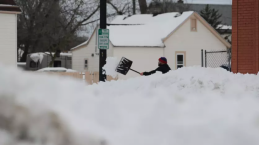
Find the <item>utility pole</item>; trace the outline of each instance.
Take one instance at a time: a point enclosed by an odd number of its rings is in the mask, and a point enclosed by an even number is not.
[[[105,64],[106,63],[107,51],[106,49],[99,49],[100,53],[99,54],[99,81],[103,81],[104,82],[106,78],[106,74],[104,72],[103,67]],[[106,8],[107,10],[106,4],[106,0],[100,0],[100,29],[106,29],[106,25],[107,21],[106,16],[107,11]]]

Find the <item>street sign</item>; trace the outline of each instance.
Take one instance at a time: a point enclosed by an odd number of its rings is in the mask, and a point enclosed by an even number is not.
[[[99,29],[98,32],[98,48],[100,49],[104,49],[105,50],[109,49],[109,29]]]

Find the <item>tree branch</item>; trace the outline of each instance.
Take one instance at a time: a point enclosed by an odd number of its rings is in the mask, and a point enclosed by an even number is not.
[[[99,4],[98,6],[89,16],[78,23],[74,28],[75,29],[72,29],[71,33],[72,31],[72,33],[76,31],[76,29],[80,26],[86,21],[90,19],[98,10],[100,8]]]
[[[122,13],[118,10],[118,9],[111,1],[107,1],[107,3],[111,5],[115,10],[117,13],[118,14]]]

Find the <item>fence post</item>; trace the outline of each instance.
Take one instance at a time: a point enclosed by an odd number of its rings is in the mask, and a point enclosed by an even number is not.
[[[201,65],[203,68],[203,48],[201,51]]]
[[[228,60],[228,65],[230,73],[231,71],[231,61],[232,57],[231,52],[232,54],[231,49],[232,48],[227,48]]]
[[[205,49],[205,66],[207,69],[207,51]]]

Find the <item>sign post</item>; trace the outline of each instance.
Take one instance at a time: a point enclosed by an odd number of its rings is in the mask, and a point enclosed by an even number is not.
[[[107,44],[106,39],[108,38],[101,38],[99,39],[98,37],[98,42],[99,52],[100,50],[99,57],[99,81],[103,81],[103,83],[106,79],[106,75],[104,70],[102,69],[106,62],[107,53],[106,49],[103,49],[107,47],[104,46],[108,46],[105,44]],[[107,36],[106,31],[107,31],[106,28],[106,12],[107,14],[106,9],[107,9],[106,6],[106,0],[100,0],[100,29],[102,30],[99,30],[98,34],[99,36],[99,32],[102,32],[100,36]],[[100,48],[104,48],[102,49],[100,49]],[[101,35],[104,34],[106,35]],[[109,39],[108,42],[109,44]],[[99,44],[100,41],[100,46]],[[108,33],[109,35],[109,32]]]

